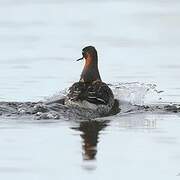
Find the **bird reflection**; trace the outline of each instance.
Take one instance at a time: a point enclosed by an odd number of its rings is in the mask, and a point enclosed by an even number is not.
[[[83,151],[83,159],[86,160],[94,160],[96,158],[97,150],[97,145],[99,141],[99,132],[105,128],[108,124],[109,121],[104,121],[91,120],[87,121],[81,121],[79,127],[71,128],[82,132],[82,134],[80,135],[83,141],[82,149]]]

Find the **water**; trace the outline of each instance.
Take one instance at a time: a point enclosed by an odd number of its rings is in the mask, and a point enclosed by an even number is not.
[[[28,116],[23,114],[16,116],[0,115],[0,175],[1,179],[72,179],[143,179],[179,179],[180,174],[179,133],[180,114],[164,109],[164,105],[180,104],[180,86],[178,82],[180,75],[179,71],[180,67],[179,54],[180,38],[179,34],[180,4],[177,0],[164,0],[110,1],[74,1],[40,0],[0,0],[0,101],[14,102],[39,101],[46,99],[52,99],[67,88],[74,82],[79,80],[79,76],[83,65],[74,61],[81,56],[81,49],[87,45],[94,45],[99,51],[99,66],[102,79],[106,82],[111,84],[117,98],[122,101],[123,112],[114,116],[101,118],[91,121],[70,117],[63,116],[58,119],[45,119],[37,120],[36,116]],[[145,110],[142,105],[151,105],[152,109]],[[163,107],[159,110],[156,105]]]

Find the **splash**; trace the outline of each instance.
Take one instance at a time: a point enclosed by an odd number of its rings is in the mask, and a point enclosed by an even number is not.
[[[151,102],[153,98],[154,99],[160,98],[159,97],[159,93],[163,92],[164,91],[159,91],[157,90],[157,86],[154,84],[148,84],[136,82],[131,82],[133,83],[120,83],[112,85],[110,85],[116,98],[121,102],[125,102],[130,104],[133,105],[137,105],[142,106],[146,104],[148,104],[149,99],[146,97],[151,97]]]
[[[146,104],[148,104],[148,102],[156,100],[160,98],[158,95],[164,91],[161,91],[157,90],[157,85],[155,84],[149,84],[136,82],[132,82],[130,83],[125,83],[109,84],[109,85],[111,88],[116,99],[120,101],[120,102],[129,103],[132,105],[137,105],[142,106]],[[65,90],[60,91],[49,97],[44,100],[47,102],[55,102],[62,98],[64,98],[68,92],[68,89],[63,89]]]
[[[62,119],[66,120],[73,119],[93,119],[101,116],[92,110],[80,108],[73,108],[68,107],[63,104],[63,100],[67,93],[67,88],[66,90],[61,91],[50,97],[45,99],[44,101],[36,102],[0,102],[0,115],[3,116],[10,117],[15,116],[19,118],[20,117],[28,116],[29,118],[40,119]],[[153,99],[158,99],[163,91],[158,91],[156,84],[148,84],[136,82],[131,83],[121,83],[110,85],[111,89],[112,89],[116,99],[119,101],[120,107],[120,111],[118,115],[126,114],[130,113],[149,112],[171,112],[175,113],[180,112],[180,105],[176,104],[158,104],[160,103],[153,104],[149,103],[155,100]]]

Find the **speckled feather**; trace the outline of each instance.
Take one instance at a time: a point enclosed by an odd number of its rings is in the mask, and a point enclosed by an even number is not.
[[[106,83],[99,81],[91,83],[78,82],[74,83],[69,89],[69,94],[68,92],[67,98],[71,100],[72,101],[81,101],[85,100],[91,103],[99,105],[101,104],[106,105],[108,105],[111,100],[115,98],[114,97],[113,94],[111,90],[107,85]]]

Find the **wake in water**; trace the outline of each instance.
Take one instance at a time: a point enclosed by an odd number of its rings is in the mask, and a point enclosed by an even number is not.
[[[71,108],[67,106],[63,105],[63,100],[67,92],[66,90],[53,96],[49,98],[44,101],[38,102],[0,102],[0,115],[8,117],[16,116],[21,117],[27,116],[31,118],[40,119],[81,119],[93,119],[101,116],[99,113],[92,110],[81,108]],[[160,98],[160,94],[164,91],[159,91],[156,89],[156,85],[152,84],[144,84],[135,82],[133,83],[122,83],[110,85],[111,89],[112,89],[116,99],[119,101],[119,105],[120,111],[115,110],[111,115],[119,115],[131,113],[148,112],[180,112],[180,105],[176,104],[170,104],[152,103],[153,101],[157,102]]]

